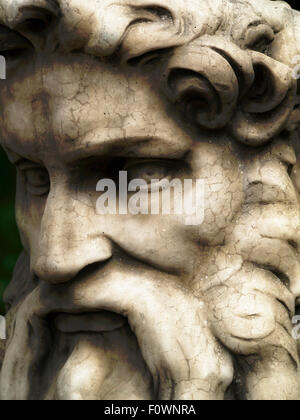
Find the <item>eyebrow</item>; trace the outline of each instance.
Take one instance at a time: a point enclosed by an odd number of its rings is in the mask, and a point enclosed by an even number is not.
[[[14,165],[18,164],[21,161],[25,159],[20,155],[13,151],[7,147],[3,145],[1,145],[1,146],[6,154],[10,162]]]
[[[60,153],[62,163],[69,167],[78,166],[93,159],[126,158],[134,158],[182,160],[191,149],[192,140],[190,141],[181,136],[149,136],[137,133],[126,137],[114,136],[109,132],[104,136],[93,129],[76,138],[66,138],[62,143],[66,145]],[[22,146],[20,150],[12,149],[10,145],[3,144],[3,147],[6,152],[11,163],[16,165],[25,160],[30,161],[42,166],[46,164],[42,149],[38,154],[36,149],[26,152]]]
[[[21,163],[24,162],[29,161],[37,164],[38,165],[43,165],[43,163],[42,162],[37,160],[38,159],[33,159],[29,156],[24,156],[12,150],[6,146],[3,145],[1,146],[7,155],[8,158],[11,164],[17,166]]]
[[[76,165],[92,158],[100,157],[105,159],[110,156],[113,157],[132,157],[155,158],[179,159],[184,157],[189,150],[189,145],[185,144],[173,143],[162,137],[157,136],[146,137],[148,136],[135,136],[137,137],[123,138],[118,138],[110,139],[104,142],[98,143],[88,143],[82,146],[77,149],[66,154],[65,159],[65,163],[68,165]],[[153,150],[149,151],[142,151],[143,146],[150,147],[152,142],[153,145]],[[154,147],[159,144],[159,148]]]

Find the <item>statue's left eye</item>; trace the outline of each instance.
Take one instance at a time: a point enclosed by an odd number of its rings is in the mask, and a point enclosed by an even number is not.
[[[48,193],[50,188],[50,181],[48,173],[46,169],[37,167],[38,168],[30,168],[26,170],[22,170],[25,177],[28,192],[32,193],[31,194],[40,196]]]
[[[164,161],[158,160],[142,160],[141,162],[137,162],[130,163],[125,166],[124,170],[127,171],[128,177],[129,182],[135,179],[142,179],[151,185],[151,181],[156,180],[161,181],[161,180],[170,176],[170,172],[172,172],[172,167],[171,162]]]

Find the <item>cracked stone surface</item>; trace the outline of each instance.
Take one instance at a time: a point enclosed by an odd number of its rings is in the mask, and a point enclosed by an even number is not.
[[[283,2],[267,0],[156,0],[119,0],[0,0],[0,52],[7,60],[7,79],[0,81],[0,142],[17,170],[16,217],[24,249],[5,295],[8,340],[0,342],[0,399],[5,400],[296,400],[300,399],[299,343],[293,335],[293,320],[300,304],[300,136],[299,84],[294,71],[300,51],[300,14]],[[176,214],[98,214],[96,210],[99,193],[95,190],[99,179],[114,178],[121,171],[127,171],[129,179],[204,179],[204,222],[198,225],[187,225],[183,216]]]

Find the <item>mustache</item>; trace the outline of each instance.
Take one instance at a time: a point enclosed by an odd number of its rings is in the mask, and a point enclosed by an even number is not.
[[[130,328],[137,340],[138,346],[153,380],[154,395],[161,400],[184,399],[223,399],[226,390],[232,380],[233,374],[231,358],[213,336],[208,325],[204,303],[180,285],[175,277],[147,269],[142,266],[136,266],[134,271],[118,262],[112,262],[102,272],[91,275],[84,280],[79,278],[74,282],[60,286],[43,283],[32,291],[19,308],[16,315],[16,330],[22,328],[23,334],[13,334],[13,338],[9,346],[12,350],[29,347],[28,330],[47,330],[47,317],[57,313],[65,313],[74,314],[105,311],[120,315],[127,319]],[[8,359],[4,363],[4,371],[16,371],[16,367],[8,366],[12,363]],[[46,353],[48,348],[47,339],[43,339]],[[31,355],[31,362],[27,359],[27,364],[31,364],[35,357]],[[17,354],[9,357],[17,359]],[[223,353],[222,361],[218,356]],[[20,346],[20,338],[24,345]],[[39,351],[39,357],[43,354]]]
[[[292,384],[298,396],[297,379],[298,356],[289,331],[289,309],[292,305],[290,297],[283,287],[279,297],[275,287],[270,289],[267,283],[274,279],[267,278],[263,281],[253,274],[253,268],[246,266],[246,272],[237,272],[226,287],[227,293],[219,293],[220,301],[215,294],[222,285],[207,289],[209,305],[180,284],[177,278],[137,264],[134,271],[124,263],[112,261],[105,267],[92,273],[83,273],[74,281],[67,284],[55,285],[41,282],[29,292],[27,296],[13,308],[13,323],[1,377],[1,399],[28,399],[28,395],[37,394],[40,387],[40,379],[36,374],[37,366],[43,366],[50,357],[53,341],[49,327],[49,319],[58,314],[94,314],[103,311],[121,316],[137,341],[136,352],[144,361],[146,366],[139,365],[140,370],[151,376],[151,396],[158,400],[189,399],[209,400],[225,399],[227,390],[234,381],[234,368],[243,373],[241,358],[257,355],[256,365],[264,380],[271,383],[284,372],[285,384]],[[234,294],[238,290],[251,300],[259,298],[259,305],[265,306],[265,310],[257,315],[240,317],[239,308],[234,306]],[[249,397],[255,395],[257,373],[249,373],[249,368],[239,387],[243,387]],[[243,336],[237,334],[240,324],[236,321],[248,324],[242,326]],[[73,355],[65,361],[67,366],[72,364]],[[233,354],[238,362],[233,366]],[[98,348],[94,352],[99,360]],[[265,269],[259,272],[265,276]],[[277,356],[277,364],[272,363]],[[283,364],[278,367],[278,359]],[[239,391],[242,396],[246,393]]]

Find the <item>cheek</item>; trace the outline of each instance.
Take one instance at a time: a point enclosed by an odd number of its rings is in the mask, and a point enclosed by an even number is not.
[[[107,236],[111,238],[118,247],[133,258],[168,272],[182,272],[188,274],[192,271],[195,260],[198,256],[198,244],[183,236],[186,230],[186,226],[173,216],[136,215],[118,216],[111,216],[109,215],[104,217],[105,221],[100,216],[96,216],[95,221],[95,226],[102,226]]]
[[[193,169],[194,177],[203,180],[205,193],[204,198],[204,220],[197,232],[193,231],[194,239],[200,239],[210,245],[215,245],[222,244],[224,240],[226,227],[230,225],[236,214],[240,210],[244,200],[243,181],[243,173],[240,167],[238,158],[225,146],[220,146],[203,143],[195,147],[190,163]]]
[[[204,219],[202,215],[203,211],[200,211],[199,216],[176,215],[172,214],[168,215],[129,215],[124,216],[118,215],[95,216],[94,226],[102,227],[103,231],[122,249],[135,258],[170,272],[183,272],[190,275],[193,271],[196,263],[201,257],[201,249],[198,245],[204,242],[212,246],[218,241],[222,244],[225,234],[225,228],[233,217],[235,208],[239,208],[239,197],[235,197],[234,193],[228,192],[229,194],[216,192],[212,193],[205,191],[205,200],[201,204],[204,209]],[[228,181],[225,177],[222,184],[224,189],[228,188]],[[210,188],[208,177],[205,187]],[[224,210],[228,204],[228,212]],[[188,224],[186,219],[190,219]]]
[[[186,215],[181,216],[171,215],[129,215],[124,216],[118,215],[110,215],[100,216],[95,214],[94,225],[102,229],[117,244],[132,256],[153,265],[158,266],[168,271],[180,271],[191,272],[196,261],[201,257],[199,244],[204,243],[210,246],[218,245],[224,242],[227,227],[229,226],[242,205],[244,196],[243,189],[243,174],[239,168],[238,159],[225,147],[221,148],[214,145],[200,144],[195,149],[191,158],[190,165],[193,171],[187,175],[187,179],[200,180],[204,183],[204,199],[202,203],[204,210],[204,219],[200,211],[199,222],[194,225],[186,223]],[[191,217],[193,223],[196,219]]]

